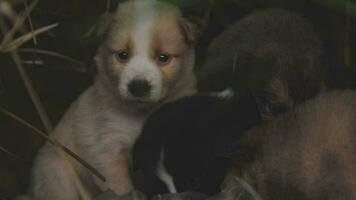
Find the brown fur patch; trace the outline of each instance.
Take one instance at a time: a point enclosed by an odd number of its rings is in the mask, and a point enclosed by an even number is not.
[[[169,81],[175,80],[181,69],[182,65],[184,54],[188,47],[185,42],[182,33],[180,32],[177,15],[173,14],[166,13],[166,17],[160,17],[152,29],[152,38],[150,46],[150,57],[151,61],[155,63],[159,66],[164,80]],[[158,60],[158,56],[162,53],[171,56],[171,60],[166,64],[160,64]]]
[[[251,178],[250,182],[262,196],[265,200],[287,199],[310,200],[330,200],[337,199],[352,200],[356,198],[356,156],[355,132],[356,128],[355,124],[356,120],[356,92],[346,91],[344,92],[333,92],[321,96],[297,108],[291,112],[281,117],[271,121],[264,126],[254,129],[247,134],[249,136],[246,145],[250,145],[258,150],[252,153],[254,159],[244,171],[234,175],[239,177],[246,172]]]

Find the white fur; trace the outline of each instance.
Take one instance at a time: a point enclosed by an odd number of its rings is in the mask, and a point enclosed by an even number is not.
[[[135,54],[123,71],[119,75],[118,86],[113,84],[105,69],[105,59],[109,59],[98,52],[96,59],[98,67],[98,75],[93,85],[86,90],[71,106],[50,136],[77,154],[104,175],[107,179],[105,183],[90,175],[89,171],[72,159],[71,162],[80,176],[85,178],[82,183],[93,183],[103,191],[110,189],[120,195],[132,191],[132,185],[128,166],[130,149],[138,136],[145,120],[153,109],[145,109],[141,110],[126,102],[122,101],[116,94],[119,89],[120,96],[129,96],[126,87],[129,81],[138,77],[150,81],[153,86],[153,92],[149,98],[152,100],[160,98],[167,93],[166,101],[172,100],[195,93],[195,78],[193,74],[194,56],[194,51],[192,47],[187,48],[184,58],[184,68],[176,82],[169,91],[163,91],[161,78],[157,68],[149,61],[147,53],[148,51],[149,37],[148,33],[155,20],[154,10],[148,9],[150,4],[145,1],[130,1],[126,5],[132,3],[137,4],[137,19],[129,21],[135,25],[133,30],[134,42],[137,46]],[[68,173],[61,164],[60,158],[48,142],[38,153],[32,172],[32,179],[30,193],[38,200],[59,200],[63,199],[76,200],[80,198],[76,190],[76,186],[71,180]],[[114,24],[110,33],[115,35],[115,31],[120,31],[120,24]]]
[[[256,191],[251,185],[244,180],[240,178],[236,177],[235,176],[235,180],[241,185],[241,188],[248,192],[252,197],[255,200],[263,200],[263,199]]]
[[[159,160],[158,165],[158,167],[156,173],[157,175],[163,183],[165,183],[170,193],[177,193],[177,190],[174,183],[173,177],[168,173],[164,164],[164,150],[162,149]]]
[[[152,89],[149,96],[144,98],[144,100],[149,101],[155,101],[159,100],[164,92],[162,91],[163,89],[162,77],[157,65],[154,63],[152,63],[149,57],[149,49],[152,36],[152,27],[157,17],[154,11],[154,5],[153,5],[155,1],[151,0],[148,0],[143,3],[137,5],[146,8],[144,9],[135,9],[137,13],[135,14],[133,34],[133,39],[135,46],[135,51],[133,56],[130,61],[126,66],[121,76],[121,81],[119,85],[120,94],[130,100],[135,100],[137,99],[128,92],[128,85],[132,80],[136,79],[145,80],[152,85]]]
[[[211,93],[211,96],[215,96],[219,98],[225,99],[229,99],[233,97],[234,96],[234,92],[231,88],[227,88],[219,92]]]

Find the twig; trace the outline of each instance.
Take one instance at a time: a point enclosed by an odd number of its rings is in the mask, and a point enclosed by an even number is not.
[[[4,36],[5,35],[3,39],[2,44],[3,45],[7,43],[13,39],[13,35],[22,27],[26,19],[26,16],[29,15],[37,4],[38,2],[38,0],[34,0],[30,5],[26,11],[20,16],[18,18],[15,23],[11,29],[11,30],[3,32]]]
[[[21,61],[23,64],[32,65],[43,65],[44,64],[42,60],[23,60]]]
[[[4,51],[11,51],[11,56],[17,68],[27,90],[42,121],[48,132],[52,130],[52,126],[50,121],[48,115],[44,109],[43,105],[34,89],[30,80],[28,77],[26,72],[21,61],[20,57],[15,49],[36,35],[42,33],[51,29],[57,26],[59,24],[55,24],[47,26],[46,26],[39,29],[31,33],[26,34],[11,42],[4,47],[3,45],[2,49]],[[3,33],[6,33],[5,27],[1,27]],[[4,41],[11,39],[12,38],[4,38]],[[11,34],[7,34],[8,37],[12,36]],[[14,29],[13,27],[12,32]]]
[[[20,58],[16,50],[15,50],[11,52],[11,56],[17,68],[26,88],[37,111],[47,131],[50,132],[52,129],[52,125],[49,119],[48,115],[45,110],[42,103],[33,87],[33,86],[24,68]],[[8,31],[6,26],[0,26],[1,30],[0,30],[4,35]],[[0,19],[1,22],[2,18],[0,15],[1,21]]]
[[[85,188],[84,187],[84,186],[79,179],[77,174],[73,166],[74,165],[71,165],[66,154],[61,150],[63,149],[56,147],[58,146],[54,146],[55,149],[57,153],[60,157],[61,158],[60,161],[62,161],[62,165],[66,170],[69,174],[70,179],[73,181],[77,188],[78,192],[80,195],[80,199],[85,200],[89,200],[91,199],[89,194]]]
[[[2,23],[1,30],[0,30],[5,36],[2,45],[7,44],[13,45],[12,48],[9,48],[10,54],[17,68],[34,105],[47,131],[48,132],[52,131],[52,126],[46,111],[35,90],[25,70],[20,57],[16,49],[25,42],[27,41],[28,36],[32,36],[29,39],[30,39],[37,34],[39,34],[57,26],[57,24],[41,28],[37,30],[32,33],[27,34],[12,42],[14,33],[17,32],[18,28],[22,26],[26,15],[24,13],[17,21],[17,22],[9,32],[5,23]],[[85,167],[91,172],[95,175],[100,175],[97,177],[105,182],[105,178],[102,176],[89,165],[85,162],[78,156],[55,140],[50,140],[47,134],[35,128],[33,126],[9,112],[5,110],[1,109],[2,111],[20,122],[24,122],[26,126],[34,128],[33,130],[37,130],[37,133],[41,133],[42,136],[45,137],[50,144],[54,145],[58,152],[61,159],[65,164],[64,168],[67,170],[73,180],[77,190],[81,198],[85,200],[89,200],[89,196],[72,165],[65,154],[66,153],[71,156]],[[39,0],[34,0],[33,2],[25,13],[30,13],[35,6]],[[0,16],[0,22],[3,21],[1,14]]]
[[[26,42],[30,40],[37,35],[48,31],[58,26],[59,25],[58,23],[50,25],[46,26],[45,26],[34,31],[21,36],[16,39],[12,41],[7,43],[3,43],[1,47],[0,45],[0,51],[8,52],[14,50]]]
[[[34,29],[32,21],[30,12],[28,12],[28,6],[26,2],[24,2],[25,8],[27,12],[26,11],[28,20],[30,27],[31,31],[33,35],[33,41],[35,46],[37,46],[37,39],[35,34],[34,33]]]
[[[12,8],[10,3],[6,1],[0,1],[0,14],[6,17],[13,23],[15,22],[17,18],[17,14]]]
[[[17,52],[15,52],[15,51],[11,53],[11,56],[17,68],[27,90],[38,113],[48,133],[52,130],[52,124],[48,116],[47,112],[46,112],[42,103],[37,93],[34,89],[32,83],[28,77],[20,58]]]
[[[55,52],[47,50],[32,48],[24,48],[22,49],[18,49],[19,52],[30,52],[51,56],[56,57],[61,59],[66,60],[75,64],[79,66],[81,67],[79,68],[74,69],[79,72],[84,73],[85,71],[84,63],[81,62],[75,59],[65,55]]]
[[[25,160],[21,158],[15,154],[11,152],[4,148],[5,147],[0,146],[0,151],[1,151],[11,156],[12,157],[13,157],[18,160]]]
[[[35,127],[26,121],[14,114],[0,107],[0,111],[6,115],[10,117],[24,126],[28,128],[36,133],[40,136],[45,139],[51,144],[61,149],[69,155],[76,160],[82,165],[87,168],[87,169],[101,180],[104,181],[106,180],[104,176],[93,167],[85,161],[72,151],[66,147],[56,140],[49,137],[48,134]]]

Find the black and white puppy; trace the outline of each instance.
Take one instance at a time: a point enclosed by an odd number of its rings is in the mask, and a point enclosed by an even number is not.
[[[240,134],[252,127],[260,121],[260,117],[258,108],[253,96],[245,96],[236,102],[230,98],[213,95],[195,95],[167,105],[160,109],[151,116],[144,127],[142,135],[137,141],[135,145],[133,154],[134,158],[134,165],[141,170],[144,178],[143,185],[137,186],[149,196],[165,193],[172,193],[190,191],[194,191],[210,195],[219,192],[219,186],[226,174],[225,173],[229,164],[228,153],[237,148]]]

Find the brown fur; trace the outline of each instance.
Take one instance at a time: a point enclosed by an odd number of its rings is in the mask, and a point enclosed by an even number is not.
[[[184,41],[184,38],[180,31],[179,26],[179,21],[176,17],[168,15],[168,16],[159,19],[159,21],[153,28],[152,33],[153,31],[152,37],[153,36],[152,40],[150,53],[151,61],[156,63],[160,65],[157,60],[159,53],[165,53],[173,57],[167,65],[161,65],[160,69],[164,80],[169,81],[175,80],[177,75],[181,71],[180,67],[184,67],[181,60],[184,55],[184,51],[187,47],[188,44]]]
[[[232,188],[239,188],[239,184],[234,181],[234,177],[245,178],[265,200],[284,200],[288,199],[309,200],[332,200],[336,199],[345,200],[352,200],[356,198],[356,127],[356,92],[348,91],[335,91],[321,96],[299,107],[287,114],[249,132],[243,143],[246,152],[239,154],[248,158],[238,157],[234,173],[232,173],[225,189],[237,193],[241,191]],[[235,196],[230,193],[228,196]]]

